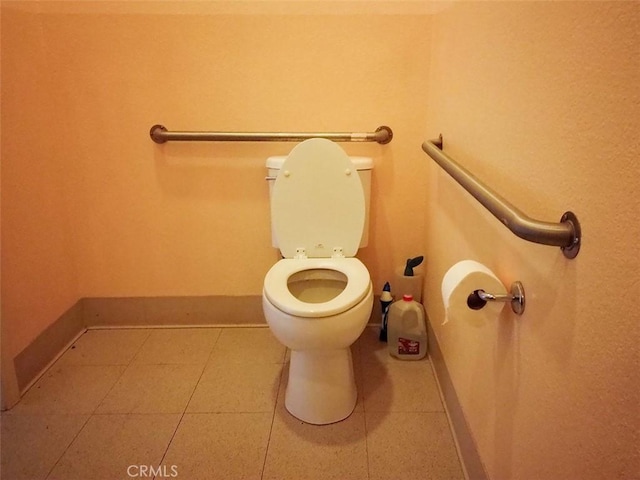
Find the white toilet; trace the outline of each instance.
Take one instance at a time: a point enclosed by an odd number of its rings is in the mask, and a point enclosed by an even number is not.
[[[270,175],[275,177],[271,190],[271,219],[274,245],[280,248],[283,258],[270,269],[265,277],[262,302],[266,320],[275,337],[291,350],[289,376],[284,405],[292,415],[310,424],[328,424],[343,420],[351,414],[358,399],[350,347],[361,334],[369,320],[373,303],[372,287],[368,270],[355,256],[359,247],[366,245],[367,239],[369,189],[372,159],[360,157],[350,158],[337,144],[325,139],[309,139],[297,145],[287,157],[272,157],[267,160]]]

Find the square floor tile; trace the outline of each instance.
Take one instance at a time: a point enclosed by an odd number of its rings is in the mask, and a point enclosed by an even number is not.
[[[137,353],[149,334],[149,330],[131,329],[94,329],[86,332],[61,356],[57,363],[61,365],[128,365]]]
[[[88,419],[89,415],[39,415],[2,415],[1,422],[1,466],[0,470],[2,478],[8,480],[44,480],[50,471]]]
[[[117,382],[97,409],[95,413],[183,413],[202,372],[203,366],[199,365],[130,365]]]
[[[284,359],[286,348],[276,339],[268,328],[227,328],[222,331],[219,339],[214,348],[211,357],[211,362],[229,361],[244,362],[277,363],[282,363]]]
[[[21,399],[19,403],[8,412],[8,414],[31,413],[71,413],[75,414],[92,413],[120,377],[126,368],[125,366],[91,366],[55,365],[45,373],[29,390]]]
[[[364,413],[355,413],[341,422],[322,426],[307,424],[289,414],[280,404],[276,411],[262,480],[303,479],[307,480],[322,479],[350,480],[355,479],[362,480],[367,479],[367,457]]]
[[[427,359],[418,361],[405,361],[397,360],[387,363],[361,363],[363,381],[364,407],[365,411],[424,412],[444,411],[436,381],[429,363]]]
[[[370,480],[396,480],[400,477],[405,478],[417,478],[427,480],[463,480],[464,477],[445,413],[406,413],[366,412],[367,440]]]
[[[178,470],[178,478],[193,480],[252,480],[260,480],[271,427],[272,413],[199,413],[197,414],[185,414],[173,439],[163,462],[167,465],[175,465]]]
[[[50,368],[11,411],[2,414],[2,480],[43,479],[49,480],[155,478],[288,480],[338,479],[387,480],[401,478],[459,480],[464,477],[429,360],[411,362],[389,357],[385,344],[378,341],[378,328],[367,328],[352,349],[359,400],[353,413],[342,422],[321,426],[307,424],[290,415],[283,406],[289,363],[286,350],[267,328],[206,328],[164,329],[90,330]]]
[[[133,360],[132,364],[205,364],[220,334],[220,328],[188,328],[182,329],[165,328],[151,330],[149,336],[136,356]]]
[[[138,466],[152,466],[158,468],[180,419],[180,415],[154,414],[130,415],[93,415],[57,464],[47,480],[103,480],[126,479],[132,477],[131,472],[139,473]]]
[[[187,408],[187,412],[273,412],[275,407],[283,364],[271,363],[254,363],[220,362],[207,365]]]

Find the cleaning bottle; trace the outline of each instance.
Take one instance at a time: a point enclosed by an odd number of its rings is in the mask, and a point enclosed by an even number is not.
[[[395,270],[395,275],[393,282],[395,290],[399,293],[412,295],[414,300],[420,303],[422,300],[423,278],[423,273],[414,271],[415,268],[422,264],[425,257],[421,256],[407,259],[405,267],[400,267]]]
[[[414,301],[412,295],[404,294],[402,300],[393,303],[389,308],[387,328],[388,344],[388,350],[391,355],[397,358],[405,360],[418,360],[424,357],[427,352],[427,334],[424,310],[421,304]]]
[[[382,293],[380,297],[381,307],[381,327],[379,336],[379,340],[383,342],[387,342],[387,332],[388,314],[389,308],[392,303],[393,299],[390,292],[390,286],[389,282],[385,282]]]

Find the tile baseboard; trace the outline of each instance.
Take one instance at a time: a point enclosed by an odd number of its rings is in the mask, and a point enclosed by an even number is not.
[[[14,358],[14,367],[19,390],[22,394],[49,366],[69,345],[73,340],[86,330],[83,322],[81,301],[78,301],[42,332]]]
[[[489,480],[483,465],[460,404],[434,331],[427,319],[429,357],[445,406],[453,432],[461,463],[465,472],[466,478],[470,480]]]
[[[89,297],[80,299],[41,333],[13,359],[17,384],[22,395],[85,330],[94,328],[195,327],[217,326],[221,327],[256,326],[267,326],[262,309],[262,298],[259,294],[246,296],[187,296],[143,297]],[[379,324],[380,312],[379,300],[377,296],[370,319],[370,325]]]
[[[159,297],[112,297],[86,298],[82,299],[84,323],[88,328],[125,326],[132,327],[159,326],[187,326],[246,325],[266,324],[262,311],[261,296],[252,295],[248,296],[193,296]]]
[[[144,327],[253,326],[266,325],[262,311],[261,296],[200,296],[178,297],[93,297],[80,299],[41,333],[13,359],[18,389],[22,395],[63,352],[86,330],[92,328]]]

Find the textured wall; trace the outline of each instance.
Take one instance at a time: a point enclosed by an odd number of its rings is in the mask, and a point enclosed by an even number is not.
[[[286,2],[267,2],[269,8],[244,9],[242,2],[2,2],[3,186],[3,319],[15,334],[15,354],[80,297],[214,295],[260,295],[265,273],[279,256],[271,246],[265,158],[288,153],[294,144],[152,143],[148,135],[151,125],[159,122],[174,130],[273,131],[368,131],[386,123],[395,131],[392,144],[342,144],[349,154],[374,156],[375,165],[370,243],[359,255],[371,272],[377,292],[405,258],[420,254],[424,236],[424,191],[427,167],[418,145],[425,119],[426,89],[429,48],[429,15],[395,8],[390,16],[383,7],[366,14],[351,1],[336,9],[309,2],[309,12]]]
[[[467,419],[488,474],[493,479],[572,479],[637,478],[638,470],[639,388],[638,363],[638,318],[635,294],[639,285],[637,243],[640,227],[637,217],[640,206],[638,171],[640,100],[639,38],[640,4],[605,2],[459,2],[434,16],[426,137],[444,136],[445,151],[526,213],[541,220],[558,221],[566,209],[577,213],[584,233],[582,250],[575,260],[566,260],[558,248],[535,245],[514,236],[430,160],[426,238],[428,269],[425,293],[427,309]],[[441,325],[444,315],[440,292],[441,278],[451,265],[467,257],[487,264],[508,285],[516,279],[524,282],[528,304],[525,314],[517,319],[507,307],[497,321],[476,328],[459,321]]]
[[[6,11],[3,4],[2,17],[2,79],[2,140],[1,144],[2,166],[2,344],[12,357],[50,323],[72,306],[78,299],[76,263],[73,252],[73,234],[64,191],[68,169],[71,165],[60,146],[65,144],[65,139],[59,138],[61,102],[52,90],[49,81],[52,65],[48,56],[46,33],[40,20],[35,15]]]

